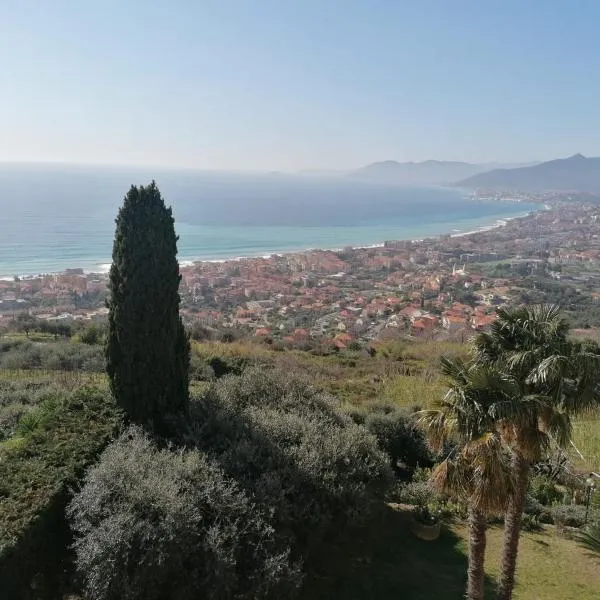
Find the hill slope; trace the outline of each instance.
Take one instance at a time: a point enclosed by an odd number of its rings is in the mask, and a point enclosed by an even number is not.
[[[600,192],[600,158],[587,158],[578,154],[568,158],[549,161],[533,166],[510,169],[497,169],[489,172],[477,174],[458,182],[457,186],[464,187],[494,189],[516,189],[526,191],[562,190],[588,192]]]
[[[422,162],[409,162],[401,163],[390,160],[370,164],[350,173],[349,176],[354,178],[383,183],[403,185],[445,185],[502,166],[494,163],[480,164],[474,164],[463,162],[430,160]],[[515,165],[501,165],[506,167]]]

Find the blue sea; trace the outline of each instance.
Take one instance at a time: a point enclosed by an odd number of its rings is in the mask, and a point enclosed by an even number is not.
[[[472,231],[540,208],[536,205],[471,200],[465,191],[451,188],[410,188],[362,182],[342,177],[235,174],[126,168],[22,165],[0,165],[0,277],[55,272],[77,267],[93,272],[105,270],[110,263],[115,217],[124,196],[131,184],[147,183],[155,179],[168,205],[172,205],[179,241],[179,261],[226,259],[316,248],[336,248],[376,244],[387,240],[416,239],[439,234]]]

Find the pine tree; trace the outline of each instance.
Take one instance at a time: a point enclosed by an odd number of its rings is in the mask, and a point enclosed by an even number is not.
[[[130,421],[148,426],[160,434],[169,435],[173,417],[186,411],[188,402],[189,342],[179,314],[180,299],[178,289],[181,277],[177,260],[177,242],[171,208],[167,208],[154,181],[149,186],[131,187],[117,216],[112,265],[109,280],[109,333],[106,351],[108,372],[112,392]]]

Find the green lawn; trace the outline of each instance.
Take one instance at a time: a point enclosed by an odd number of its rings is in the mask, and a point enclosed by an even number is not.
[[[409,515],[387,507],[376,522],[361,532],[353,532],[344,543],[325,549],[311,561],[315,564],[314,573],[307,579],[301,600],[322,600],[334,598],[349,600],[457,600],[463,597],[466,580],[466,546],[467,527],[461,524],[446,530],[436,542],[425,542],[413,537],[409,530]],[[599,598],[600,582],[600,563],[589,557],[574,541],[556,536],[552,527],[548,527],[543,533],[523,533],[517,576],[518,580],[514,600],[591,600]],[[502,539],[502,528],[494,527],[489,530],[487,556],[487,589],[489,599],[494,598],[493,587],[498,568]]]
[[[592,558],[571,539],[567,539],[556,534],[553,527],[548,526],[542,533],[524,533],[521,540],[517,575],[517,584],[514,596],[515,600],[592,600],[600,598],[600,560]],[[487,572],[494,577],[497,575],[502,541],[502,529],[495,528],[490,531],[486,556]],[[466,536],[466,528],[457,528],[457,533]]]

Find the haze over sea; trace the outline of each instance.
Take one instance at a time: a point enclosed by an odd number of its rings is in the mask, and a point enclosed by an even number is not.
[[[329,178],[306,176],[235,174],[117,168],[16,165],[0,165],[0,277],[56,272],[79,267],[89,271],[103,271],[110,262],[115,217],[124,195],[131,184],[147,183],[154,177],[168,205],[172,205],[179,239],[179,260],[214,260],[317,248],[336,248],[376,244],[387,240],[416,239],[432,235],[470,231],[495,224],[498,220],[518,216],[535,209],[536,205],[471,200],[463,190],[447,188],[405,188],[361,182],[343,177]]]

